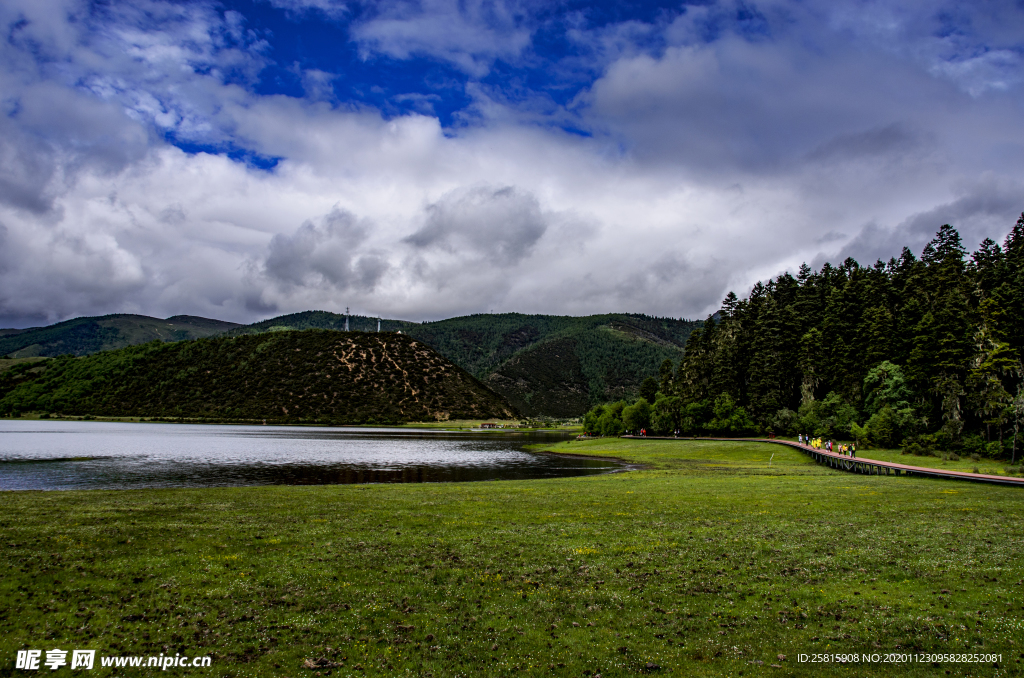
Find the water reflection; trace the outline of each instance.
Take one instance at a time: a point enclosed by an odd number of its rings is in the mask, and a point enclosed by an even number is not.
[[[565,439],[565,435],[546,433],[466,433],[408,429],[365,429],[153,424],[0,420],[0,490],[241,486],[248,485],[449,482],[577,476],[608,472],[620,467],[611,461],[533,454],[522,450],[525,444]]]

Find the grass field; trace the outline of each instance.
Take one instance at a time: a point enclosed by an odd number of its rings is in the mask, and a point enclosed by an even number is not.
[[[100,654],[214,656],[211,669],[168,669],[168,673],[219,676],[601,676],[654,675],[764,676],[775,675],[1019,675],[1024,649],[1024,604],[1020,592],[1024,491],[1014,488],[921,479],[842,474],[813,464],[803,454],[778,445],[721,442],[594,440],[556,444],[558,452],[611,456],[646,465],[646,470],[574,479],[417,485],[267,487],[233,489],[3,493],[0,497],[3,578],[0,582],[0,675],[29,675],[13,668],[17,649],[98,649]],[[799,654],[901,653],[997,653],[999,663],[800,664]],[[149,675],[138,668],[117,675]]]

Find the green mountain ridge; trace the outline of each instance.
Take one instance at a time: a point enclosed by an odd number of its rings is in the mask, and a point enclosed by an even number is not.
[[[664,359],[679,360],[691,331],[702,323],[634,314],[608,314],[578,317],[509,313],[473,315],[422,323],[382,318],[379,322],[382,333],[400,332],[427,344],[513,403],[524,415],[580,416],[595,403],[635,395],[644,377],[655,374]],[[34,328],[0,338],[0,355],[5,351],[16,357],[88,354],[158,339],[166,342],[200,337],[156,331],[177,320],[177,330],[207,331],[209,337],[219,333],[211,320],[186,326],[183,315],[163,320],[141,316],[106,316],[71,320],[45,328]],[[244,326],[223,322],[219,335],[231,337],[305,329],[345,330],[346,316],[325,311],[308,311],[280,316]],[[373,333],[378,329],[378,318],[350,315],[348,321],[350,331]]]
[[[596,403],[634,395],[645,377],[656,374],[664,359],[679,360],[691,331],[702,323],[636,314],[607,314],[577,317],[508,313],[473,315],[422,323],[386,319],[379,322],[382,332],[400,331],[424,342],[495,390],[526,415],[579,416]],[[344,328],[345,316],[322,311],[311,311],[277,317],[228,331],[233,335],[312,327],[334,329]],[[350,316],[350,330],[376,331],[378,319],[361,316]]]
[[[247,325],[240,325],[224,332],[228,336],[236,336],[273,331],[317,329],[325,329],[342,331],[346,329],[346,315],[318,310],[312,310],[279,316]],[[378,319],[354,314],[349,316],[349,331],[366,332],[376,332]],[[381,332],[407,331],[419,324],[409,321],[386,319],[381,319]]]
[[[0,354],[18,358],[25,357],[54,357],[67,354],[79,356],[141,344],[151,341],[179,341],[208,337],[238,326],[238,324],[219,320],[183,315],[163,319],[131,314],[113,314],[104,316],[76,318],[44,327],[0,330]]]
[[[77,415],[153,417],[211,421],[266,421],[270,423],[350,424],[484,418],[515,418],[515,410],[472,376],[414,338],[392,333],[343,332],[315,330],[274,332],[169,343],[153,342],[78,358],[64,356],[47,361],[42,371],[37,362],[16,366],[0,375],[0,414],[40,411]]]

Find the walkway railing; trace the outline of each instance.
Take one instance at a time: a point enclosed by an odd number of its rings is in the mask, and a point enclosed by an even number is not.
[[[929,468],[845,455],[816,448],[793,441],[778,439],[728,438],[689,438],[655,437],[647,436],[646,439],[663,440],[701,440],[758,442],[783,445],[796,449],[809,455],[817,462],[839,470],[870,475],[916,476],[968,481],[1024,487],[1024,478]],[[640,440],[641,436],[622,436]]]

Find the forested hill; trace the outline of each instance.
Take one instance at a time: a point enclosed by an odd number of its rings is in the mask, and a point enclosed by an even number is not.
[[[432,322],[416,323],[385,319],[381,321],[382,332],[399,330],[422,341],[499,392],[526,415],[576,416],[584,413],[593,403],[635,395],[644,377],[656,374],[664,359],[678,360],[691,331],[702,323],[634,314],[610,314],[579,317],[508,313],[472,315]],[[345,316],[320,310],[282,316],[231,330],[230,336],[310,327],[340,329],[345,326]],[[362,316],[350,316],[350,330],[376,331],[378,319]]]
[[[475,374],[525,413],[568,417],[582,415],[593,403],[636,395],[644,378],[655,374],[663,360],[680,359],[687,337],[698,322],[631,314],[611,314],[580,317],[510,314],[483,314],[423,324],[411,331],[451,359]]]
[[[413,338],[400,334],[308,330],[287,331],[173,343],[154,342],[79,358],[64,356],[46,362],[17,365],[0,375],[0,414],[34,411],[84,415],[129,416],[230,421],[266,420],[273,423],[380,423],[468,418],[515,418],[514,409],[469,374]]]
[[[609,314],[580,317],[507,313],[474,315],[422,323],[355,315],[347,317],[350,331],[375,332],[379,326],[384,333],[400,331],[424,342],[504,396],[524,414],[570,417],[582,414],[595,403],[635,395],[645,377],[656,374],[664,359],[679,360],[692,328],[701,326],[699,322],[634,314]],[[325,311],[309,311],[281,316],[245,326],[193,318],[187,327],[181,315],[164,321],[143,316],[106,316],[102,318],[82,318],[0,337],[0,355],[30,356],[83,355],[156,340],[177,341],[220,333],[230,337],[309,329],[344,330],[347,316]]]
[[[68,354],[79,356],[154,341],[179,341],[210,336],[237,327],[236,323],[198,317],[181,315],[163,319],[131,314],[114,314],[105,316],[76,318],[49,326],[16,330],[10,329],[0,330],[0,356],[9,355],[13,357],[53,356]]]
[[[601,331],[608,336],[623,339],[632,338],[663,347],[683,349],[692,329],[700,323],[670,318],[660,318],[637,314],[608,314],[577,317],[507,313],[503,314],[478,314],[419,324],[406,330],[415,336],[429,343],[445,355],[479,377],[485,377],[522,350],[544,342]],[[656,364],[650,373],[656,373]]]
[[[906,248],[898,257],[863,267],[850,258],[837,267],[826,264],[817,272],[803,265],[796,276],[786,274],[755,286],[747,299],[727,296],[718,323],[710,319],[689,337],[685,357],[675,372],[667,372],[650,418],[656,430],[680,428],[686,433],[742,433],[756,430],[843,437],[881,446],[905,445],[910,451],[945,450],[1013,457],[1020,450],[1024,414],[1024,214],[1001,245],[987,239],[969,256],[956,229],[945,224],[918,258]]]

